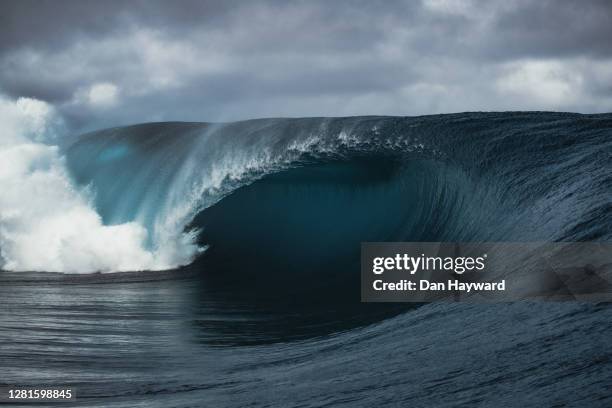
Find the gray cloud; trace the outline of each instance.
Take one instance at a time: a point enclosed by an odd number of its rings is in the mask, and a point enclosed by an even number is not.
[[[612,4],[606,0],[593,0],[582,2],[567,0],[556,1],[550,0],[528,2],[524,1],[517,3],[515,8],[503,10],[495,19],[495,25],[499,30],[499,35],[495,36],[499,45],[505,48],[502,53],[511,56],[551,57],[562,56],[584,56],[598,58],[607,58],[612,57]]]
[[[66,0],[44,1],[3,1],[0,17],[0,91],[13,97],[28,96],[51,102],[75,130],[154,120],[230,120],[266,116],[326,116],[372,114],[408,115],[475,110],[564,110],[587,112],[612,110],[612,7],[608,1],[542,1],[490,2],[450,0],[397,1],[190,1],[112,1]]]

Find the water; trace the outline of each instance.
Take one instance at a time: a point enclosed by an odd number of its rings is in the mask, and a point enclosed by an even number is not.
[[[523,302],[484,305],[445,303],[418,305],[361,304],[359,300],[359,242],[364,241],[610,241],[612,237],[612,116],[545,113],[475,113],[414,118],[270,119],[220,125],[175,123],[147,124],[84,135],[62,149],[74,185],[88,187],[93,206],[104,226],[135,224],[147,231],[142,246],[152,254],[162,251],[172,270],[64,275],[43,270],[0,272],[0,384],[77,386],[78,406],[104,407],[283,406],[610,406],[612,309],[606,304]]]
[[[225,304],[223,309],[204,298],[198,277],[148,282],[67,284],[4,283],[0,288],[3,310],[0,320],[2,383],[75,385],[79,391],[77,406],[112,407],[263,406],[383,406],[387,405],[438,406],[477,405],[486,402],[486,406],[610,406],[609,384],[612,379],[610,337],[612,311],[608,306],[566,303],[524,303],[489,305],[431,304],[367,325],[342,319],[335,327],[320,327],[302,314],[256,311],[239,304]]]

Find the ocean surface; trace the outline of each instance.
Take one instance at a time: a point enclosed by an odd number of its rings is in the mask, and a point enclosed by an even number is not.
[[[612,115],[528,112],[395,117],[264,119],[222,124],[196,123],[152,123],[104,130],[72,138],[57,147],[74,187],[86,191],[94,211],[120,242],[131,267],[104,253],[94,236],[84,235],[78,256],[64,247],[36,247],[36,240],[4,237],[22,246],[0,248],[7,261],[0,275],[0,384],[76,386],[78,400],[64,405],[90,407],[153,407],[492,406],[517,407],[612,406],[612,308],[606,304],[563,302],[376,304],[360,303],[359,257],[360,241],[608,242],[612,240]],[[45,232],[82,226],[81,217],[67,218],[64,225],[45,223]],[[45,259],[59,260],[48,268],[27,266],[45,264]],[[134,237],[141,237],[144,249],[130,245]]]

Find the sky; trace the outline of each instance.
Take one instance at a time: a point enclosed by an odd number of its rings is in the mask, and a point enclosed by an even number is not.
[[[74,132],[141,122],[176,120],[199,121],[227,121],[263,117],[343,116],[360,115],[416,115],[471,111],[529,110],[588,112],[612,112],[612,1],[537,0],[495,1],[445,0],[232,1],[180,0],[174,1],[0,0],[0,94],[10,98],[31,97],[51,104]]]

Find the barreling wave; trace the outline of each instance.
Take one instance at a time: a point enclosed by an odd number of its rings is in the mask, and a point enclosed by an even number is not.
[[[265,119],[222,124],[166,122],[146,124],[103,130],[78,137],[65,151],[67,166],[76,184],[87,190],[102,226],[143,228],[142,249],[147,255],[140,264],[129,264],[131,269],[166,269],[188,264],[205,252],[201,258],[217,264],[238,255],[258,264],[256,270],[271,263],[304,272],[331,262],[352,262],[360,241],[489,241],[536,240],[553,241],[610,240],[612,228],[612,137],[612,116],[533,112],[529,113],[474,113],[417,117],[380,117]],[[97,262],[96,270],[115,271],[116,265]]]

